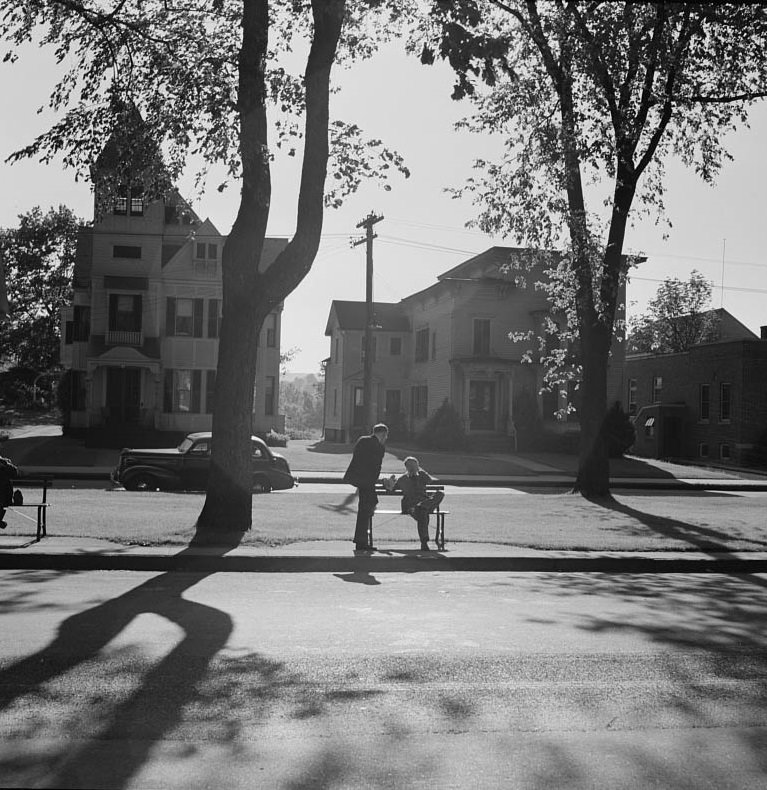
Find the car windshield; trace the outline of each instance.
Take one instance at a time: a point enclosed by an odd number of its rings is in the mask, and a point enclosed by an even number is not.
[[[193,442],[188,436],[178,445],[178,450],[180,453],[184,453],[188,451],[191,446],[192,446]]]

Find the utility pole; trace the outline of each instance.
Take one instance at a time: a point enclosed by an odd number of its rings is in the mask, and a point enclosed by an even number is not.
[[[357,224],[356,228],[365,228],[366,232],[365,237],[352,241],[352,247],[365,243],[366,247],[366,316],[364,342],[363,393],[364,422],[367,429],[372,430],[374,419],[372,408],[372,385],[373,357],[372,346],[374,322],[373,299],[373,239],[377,237],[373,230],[373,226],[385,218],[381,215],[376,215],[372,212]]]

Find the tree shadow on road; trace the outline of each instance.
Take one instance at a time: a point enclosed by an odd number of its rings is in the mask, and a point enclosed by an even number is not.
[[[41,650],[6,667],[0,673],[0,711],[10,707],[19,697],[42,692],[45,684],[92,660],[141,614],[155,614],[179,626],[183,633],[181,641],[143,676],[140,686],[128,698],[111,708],[107,722],[97,737],[86,741],[86,745],[56,754],[29,767],[37,773],[36,786],[70,788],[93,787],[125,787],[147,759],[152,747],[180,721],[183,707],[194,698],[197,686],[204,678],[214,657],[225,645],[233,629],[232,619],[226,612],[183,598],[183,593],[213,572],[167,572],[156,576],[123,594],[71,616],[62,622],[54,640]],[[235,546],[223,545],[211,550],[211,556],[223,555]],[[191,549],[186,549],[175,556],[183,558]]]

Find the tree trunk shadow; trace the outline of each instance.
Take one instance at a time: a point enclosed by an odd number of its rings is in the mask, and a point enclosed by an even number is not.
[[[686,542],[705,553],[712,553],[733,552],[728,543],[733,539],[731,535],[723,531],[709,527],[693,524],[665,516],[660,516],[635,509],[618,501],[611,496],[604,497],[585,497],[592,503],[634,519],[656,533],[678,541]],[[755,548],[767,549],[767,542],[749,537],[748,542],[753,543]]]
[[[183,707],[193,700],[198,684],[203,680],[214,657],[225,646],[233,629],[231,617],[221,610],[185,599],[183,593],[214,572],[168,572],[160,574],[122,595],[71,616],[62,622],[54,640],[41,650],[16,662],[0,672],[0,711],[7,708],[19,697],[40,692],[43,685],[94,658],[139,615],[148,613],[158,615],[179,626],[184,632],[183,638],[145,677],[140,687],[127,699],[114,707],[108,725],[81,748],[54,755],[48,763],[47,775],[40,777],[39,786],[70,788],[81,787],[125,787],[144,763],[155,743],[180,722]],[[239,541],[211,548],[211,556],[221,556],[237,545]],[[192,551],[189,546],[176,556],[183,557]],[[130,748],[126,748],[126,739],[130,739]]]

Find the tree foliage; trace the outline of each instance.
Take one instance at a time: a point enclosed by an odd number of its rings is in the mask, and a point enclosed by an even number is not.
[[[604,423],[607,410],[607,363],[613,337],[621,281],[625,274],[624,244],[630,216],[644,210],[663,217],[664,161],[673,154],[711,183],[728,156],[722,136],[747,118],[749,104],[767,95],[767,10],[762,4],[527,2],[492,0],[434,0],[432,16],[423,25],[413,44],[426,64],[441,56],[457,71],[454,97],[471,97],[477,112],[463,124],[476,132],[503,134],[506,152],[499,162],[477,161],[478,174],[461,192],[475,199],[479,228],[537,247],[565,247],[563,281],[568,285],[574,310],[582,371],[581,445],[576,490],[592,496],[609,495],[609,467]]]
[[[10,308],[9,316],[0,333],[0,357],[6,360],[14,360],[16,365],[40,372],[51,369],[58,364],[60,343],[60,309],[71,301],[72,277],[79,226],[81,222],[68,207],[60,206],[44,213],[39,206],[18,217],[18,228],[0,229],[0,256],[4,262]]]
[[[313,374],[309,374],[303,377],[296,377],[289,381],[281,381],[280,386],[279,405],[280,413],[285,414],[286,431],[292,437],[302,437],[306,434],[320,435],[323,427],[324,389],[324,382],[320,380]]]
[[[138,177],[144,189],[161,191],[181,174],[191,155],[204,163],[198,178],[203,179],[209,164],[223,165],[226,176],[219,189],[234,181],[240,185],[240,207],[222,253],[223,307],[213,419],[214,440],[206,502],[198,520],[198,540],[218,539],[217,533],[240,533],[251,526],[250,434],[258,334],[267,315],[295,289],[310,270],[319,246],[324,206],[337,206],[363,177],[385,180],[391,172],[407,172],[400,157],[375,139],[367,139],[355,123],[330,117],[331,74],[334,64],[370,56],[378,40],[394,34],[409,4],[371,0],[195,0],[178,4],[160,0],[120,0],[113,5],[99,0],[6,0],[0,24],[0,41],[7,42],[6,61],[15,59],[19,47],[34,42],[53,46],[62,71],[49,103],[59,116],[56,124],[11,158],[38,157],[47,162],[58,156],[85,176],[115,129],[141,117],[143,137],[126,134],[111,183],[112,190]],[[295,232],[287,246],[265,270],[259,267],[271,201],[271,161],[279,150],[302,157]],[[148,139],[157,146],[163,157],[140,157]],[[121,171],[120,163],[142,161],[141,173]]]
[[[717,313],[710,308],[712,285],[700,272],[694,269],[688,281],[683,281],[677,278],[666,278],[657,290],[655,297],[649,303],[646,312],[631,321],[627,341],[627,352],[665,353],[686,351],[696,344],[715,341],[718,337],[719,323]]]

